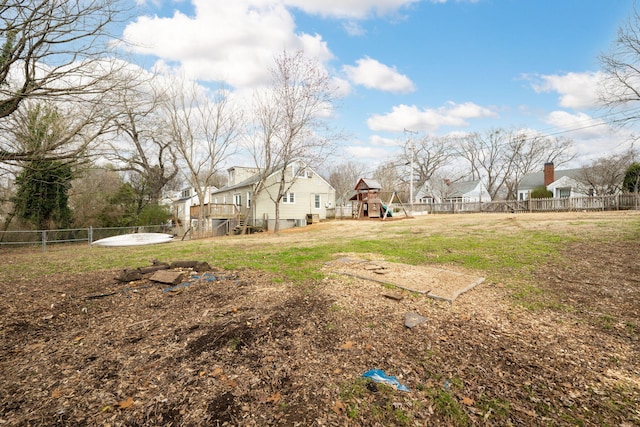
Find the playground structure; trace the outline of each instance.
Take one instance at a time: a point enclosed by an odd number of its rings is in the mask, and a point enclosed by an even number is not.
[[[355,188],[356,193],[350,199],[352,203],[354,219],[380,219],[384,220],[393,216],[394,214],[391,208],[392,203],[397,203],[401,206],[406,218],[410,217],[396,192],[392,192],[389,200],[386,204],[382,199],[381,185],[373,179],[361,178],[358,182]]]

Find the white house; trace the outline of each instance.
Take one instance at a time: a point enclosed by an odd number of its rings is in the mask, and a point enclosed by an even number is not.
[[[451,183],[448,179],[441,182],[427,182],[417,193],[416,198],[419,203],[427,203],[425,204],[438,203],[456,202],[469,203],[487,202],[491,201],[491,197],[481,180]]]
[[[193,206],[199,206],[200,204],[197,193],[193,187],[188,187],[181,190],[174,195],[172,203],[172,217],[173,221],[181,225],[187,226],[191,224],[192,220],[197,220],[197,216],[194,217],[191,213]],[[211,187],[206,187],[204,192],[205,196],[204,203],[208,205],[211,192],[216,191],[218,188],[210,186]]]
[[[209,217],[216,222],[230,218],[232,214],[240,217],[251,225],[264,228],[271,229],[275,226],[275,204],[274,200],[277,194],[282,168],[278,169],[265,179],[264,188],[256,196],[255,191],[261,179],[257,169],[245,167],[233,167],[228,169],[229,177],[229,184],[222,188],[211,193],[209,207]],[[286,193],[280,202],[279,208],[281,229],[304,225],[309,221],[316,221],[326,219],[328,211],[332,210],[335,205],[335,190],[329,183],[310,167],[301,161],[294,161],[284,170]],[[228,209],[233,206],[233,210]]]
[[[554,163],[545,163],[543,171],[525,175],[521,180],[518,187],[518,200],[528,200],[530,192],[542,186],[553,193],[552,197],[557,198],[582,197],[590,195],[588,191],[584,189],[584,185],[580,185],[579,178],[583,171],[580,167],[579,169],[555,170]]]

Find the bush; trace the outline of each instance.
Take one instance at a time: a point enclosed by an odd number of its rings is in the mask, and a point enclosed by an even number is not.
[[[529,196],[533,199],[549,198],[553,198],[553,194],[551,191],[547,190],[545,186],[541,186],[536,188],[531,192],[531,196]]]
[[[171,216],[169,211],[166,206],[156,205],[147,205],[140,213],[138,217],[138,225],[153,225],[164,224],[169,220]]]

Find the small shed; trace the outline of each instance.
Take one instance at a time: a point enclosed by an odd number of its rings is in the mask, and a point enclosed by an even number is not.
[[[351,198],[353,210],[353,214],[356,219],[367,218],[380,218],[383,214],[383,204],[381,198],[381,186],[376,180],[365,178],[361,178],[358,182],[355,188],[356,193]]]

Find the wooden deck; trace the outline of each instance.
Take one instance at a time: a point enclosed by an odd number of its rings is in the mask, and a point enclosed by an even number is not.
[[[235,219],[241,217],[241,211],[239,207],[233,204],[205,204],[203,207],[204,214],[203,217],[211,219],[215,218],[218,219]],[[190,206],[190,218],[200,218],[200,205]]]

